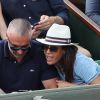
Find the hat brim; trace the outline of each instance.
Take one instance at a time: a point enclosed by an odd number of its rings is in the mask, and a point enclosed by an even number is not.
[[[66,44],[60,43],[49,42],[44,39],[36,39],[37,41],[41,43],[46,45],[59,46],[64,46],[71,45],[75,45],[75,43]]]

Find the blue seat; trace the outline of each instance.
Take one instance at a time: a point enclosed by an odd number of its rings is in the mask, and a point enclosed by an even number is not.
[[[100,65],[100,60],[99,60],[94,61]]]

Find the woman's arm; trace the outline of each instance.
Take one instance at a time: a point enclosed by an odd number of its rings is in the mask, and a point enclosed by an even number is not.
[[[94,84],[100,84],[100,76],[97,76],[96,79],[95,79],[90,83],[91,85]]]

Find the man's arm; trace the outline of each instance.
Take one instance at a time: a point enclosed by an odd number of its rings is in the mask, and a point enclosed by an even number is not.
[[[56,82],[57,78],[53,78],[51,79],[42,81],[43,84],[46,89],[55,88],[57,88],[57,86]]]
[[[5,93],[1,88],[0,90],[0,94],[5,94]]]
[[[7,27],[2,13],[1,1],[0,4],[0,35],[2,39],[6,39],[6,33]]]

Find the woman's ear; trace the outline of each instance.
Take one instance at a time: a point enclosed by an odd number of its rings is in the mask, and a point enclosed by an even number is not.
[[[63,56],[65,53],[65,49],[63,47]]]

